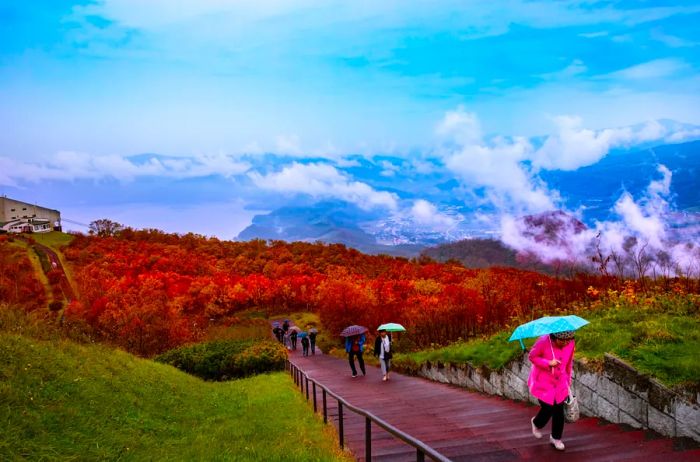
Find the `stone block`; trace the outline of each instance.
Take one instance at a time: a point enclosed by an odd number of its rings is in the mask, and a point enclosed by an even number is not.
[[[609,402],[603,397],[599,395],[597,401],[597,405],[594,409],[594,413],[601,418],[613,423],[619,423],[619,407],[615,404]]]
[[[677,436],[686,436],[700,442],[700,405],[683,402],[676,402],[675,410],[676,428]]]
[[[598,386],[598,382],[601,377],[599,374],[588,372],[584,372],[583,371],[574,374],[574,381],[586,386],[591,389],[595,390]]]
[[[494,371],[490,371],[490,373],[487,377],[488,383],[492,386],[495,391],[493,394],[498,394],[498,395],[502,394],[503,390],[503,379],[502,375]]]
[[[576,395],[580,405],[588,407],[590,409],[594,409],[597,405],[596,401],[597,395],[589,388],[585,386],[580,385],[576,387]]]
[[[601,377],[598,381],[598,385],[595,389],[596,393],[606,400],[612,404],[617,407],[619,404],[619,394],[621,390],[620,386],[606,377]]]
[[[629,425],[634,428],[643,428],[644,426],[641,422],[637,420],[633,417],[626,413],[627,412],[620,411],[619,415],[620,417],[619,421],[621,423]]]
[[[618,395],[618,405],[621,411],[629,415],[640,422],[646,420],[647,407],[647,403],[635,394],[630,392],[623,388],[621,388]]]
[[[675,420],[669,415],[659,411],[654,407],[650,406],[648,409],[648,427],[653,430],[665,436],[676,436],[676,431]]]

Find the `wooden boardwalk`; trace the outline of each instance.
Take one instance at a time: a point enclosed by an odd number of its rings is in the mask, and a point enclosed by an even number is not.
[[[674,450],[674,439],[662,438],[651,438],[649,432],[629,430],[617,425],[604,423],[594,418],[583,418],[575,424],[567,424],[562,439],[566,445],[566,452],[558,452],[548,444],[549,427],[543,428],[543,438],[538,440],[531,434],[529,419],[536,414],[537,407],[434,382],[392,373],[390,381],[382,382],[380,369],[372,366],[367,366],[367,376],[351,377],[347,361],[320,354],[303,358],[300,349],[290,353],[290,360],[308,375],[355,406],[365,409],[412,436],[419,439],[454,461],[511,461],[515,460],[608,461],[700,461],[700,449]],[[373,424],[372,429],[372,461],[416,461],[415,450]],[[359,460],[364,460],[365,448],[365,419],[344,408],[345,444]],[[329,420],[338,425],[337,403],[329,396]],[[320,388],[317,392],[320,411],[321,394]]]

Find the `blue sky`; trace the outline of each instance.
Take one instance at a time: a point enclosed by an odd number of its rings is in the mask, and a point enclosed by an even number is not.
[[[310,200],[333,198],[410,214],[421,198],[417,215],[440,211],[439,199],[391,192],[392,180],[409,186],[413,178],[461,182],[465,201],[485,200],[510,214],[537,211],[558,206],[557,196],[537,175],[542,170],[572,170],[599,160],[613,148],[651,141],[697,138],[700,115],[700,2],[606,1],[411,1],[163,0],[33,1],[9,0],[0,5],[0,188],[5,194],[65,209],[77,220],[90,220],[109,213],[136,226],[155,226],[183,232],[179,213],[198,211],[194,231],[232,238],[256,212],[301,197]],[[383,168],[375,180],[353,176],[356,154]],[[229,217],[216,226],[202,224],[212,214]],[[659,119],[670,119],[687,125],[652,125]],[[381,154],[402,160],[382,164]],[[446,218],[435,215],[434,225],[446,224]]]

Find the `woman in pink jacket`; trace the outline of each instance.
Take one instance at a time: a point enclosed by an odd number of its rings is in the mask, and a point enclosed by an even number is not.
[[[537,438],[542,438],[541,430],[552,417],[552,429],[549,442],[558,450],[564,450],[565,446],[561,440],[564,424],[564,403],[568,396],[570,388],[575,347],[574,331],[566,331],[540,337],[533,346],[529,354],[532,367],[528,382],[530,391],[538,400],[541,406],[540,411],[531,421],[532,433]]]

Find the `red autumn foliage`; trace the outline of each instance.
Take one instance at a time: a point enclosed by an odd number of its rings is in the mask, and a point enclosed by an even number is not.
[[[190,234],[181,236],[153,230],[137,231],[127,229],[112,237],[78,236],[63,253],[72,264],[80,295],[80,302],[70,304],[65,311],[66,318],[85,321],[107,340],[142,355],[152,355],[180,344],[200,339],[211,324],[224,324],[245,309],[263,310],[269,314],[299,311],[319,312],[324,329],[336,333],[348,324],[360,324],[372,329],[385,322],[400,322],[410,329],[416,347],[493,332],[515,318],[550,312],[587,297],[587,288],[596,283],[594,276],[566,281],[537,273],[507,268],[469,270],[458,264],[439,264],[427,258],[413,260],[383,256],[370,256],[338,244],[271,241],[229,242]]]
[[[44,288],[35,276],[35,270],[28,258],[26,250],[15,244],[5,236],[0,241],[0,302],[23,307],[27,310],[33,310],[45,307],[47,302]]]

